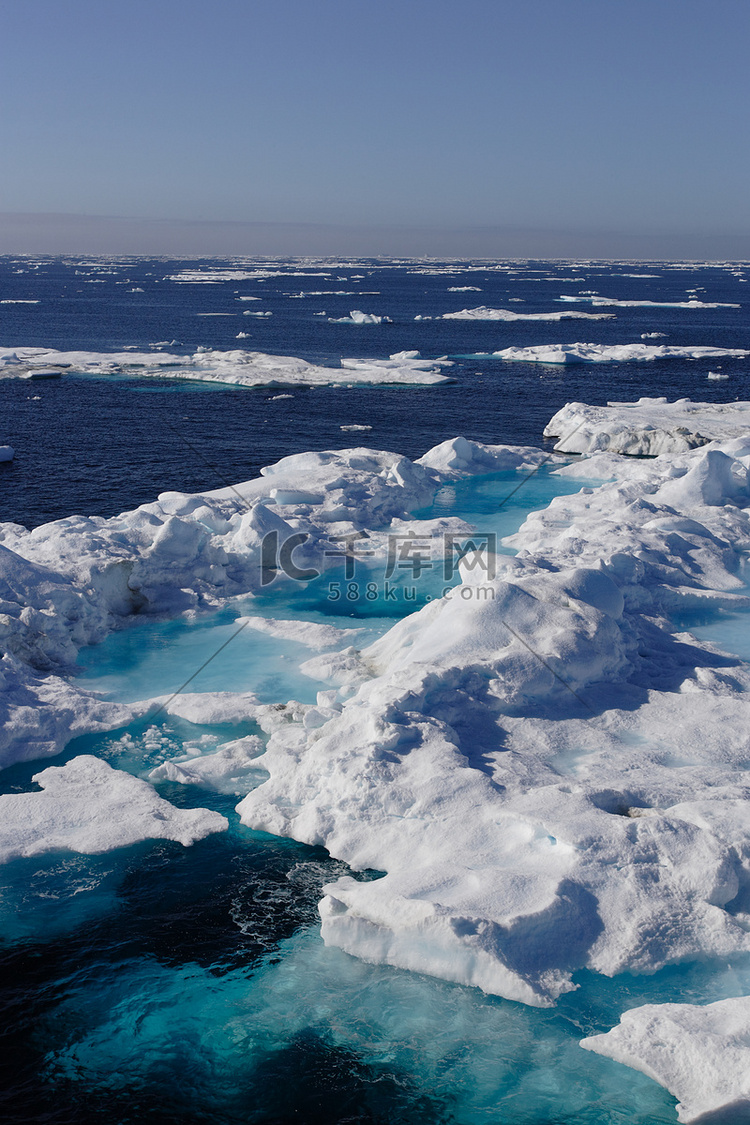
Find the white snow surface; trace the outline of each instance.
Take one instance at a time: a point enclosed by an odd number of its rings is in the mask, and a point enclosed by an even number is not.
[[[560,453],[589,453],[605,451],[635,456],[655,456],[662,453],[683,452],[718,439],[741,437],[750,433],[750,401],[719,404],[696,403],[684,398],[670,403],[663,397],[651,398],[643,397],[634,402],[610,402],[605,408],[579,403],[568,403],[556,413],[544,430],[545,436],[559,438],[554,448]]]
[[[0,862],[62,850],[94,854],[134,844],[147,839],[170,839],[187,846],[214,832],[226,830],[229,824],[225,817],[206,809],[181,810],[159,797],[149,783],[110,766],[100,759],[89,755],[80,755],[63,766],[52,766],[33,776],[43,791],[0,796]]]
[[[712,1120],[728,1125],[732,1122],[747,1121],[750,1116],[750,997],[736,997],[701,1006],[690,1004],[649,1004],[625,1012],[618,1026],[605,1034],[589,1037],[580,1042],[584,1048],[612,1058],[644,1073],[666,1087],[678,1100],[678,1118],[684,1123]]]
[[[165,352],[123,353],[63,352],[44,348],[20,347],[16,348],[0,348],[0,377],[21,378],[48,366],[93,374],[168,378],[246,386],[390,384],[431,385],[447,381],[447,376],[440,373],[440,366],[452,366],[447,359],[425,360],[415,351],[394,353],[388,360],[343,359],[339,368],[316,365],[299,358],[236,349],[228,351],[200,348],[192,355],[182,356]],[[264,316],[272,314],[245,313],[254,316]]]
[[[553,364],[588,362],[595,363],[618,362],[652,362],[658,359],[672,358],[711,359],[724,357],[733,358],[744,358],[750,355],[749,349],[733,349],[705,346],[649,345],[636,343],[616,345],[580,343],[537,345],[526,347],[510,347],[492,353],[496,358],[511,361]]]

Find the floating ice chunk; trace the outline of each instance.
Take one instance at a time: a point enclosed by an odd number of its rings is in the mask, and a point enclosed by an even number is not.
[[[250,735],[224,745],[215,752],[195,757],[188,756],[166,762],[151,771],[148,778],[153,781],[169,781],[189,785],[194,785],[220,792],[244,796],[266,776],[256,760],[263,754],[265,747],[263,742],[258,736]]]
[[[642,398],[632,403],[611,403],[606,407],[594,407],[578,403],[569,403],[556,413],[545,429],[545,436],[558,438],[555,448],[558,452],[581,453],[607,451],[635,456],[655,456],[665,453],[686,451],[716,440],[746,435],[750,422],[750,403],[735,403],[719,404],[695,403],[685,399],[670,403],[663,399]]]
[[[259,268],[250,270],[214,268],[203,269],[185,269],[176,274],[168,275],[165,280],[181,283],[197,283],[214,284],[224,282],[233,282],[247,280],[257,280],[262,281],[268,278],[279,277],[326,277],[330,276],[328,272],[315,272],[295,270],[278,270]]]
[[[728,379],[729,377],[726,373],[711,371],[707,372],[707,379],[719,381]]]
[[[717,302],[703,302],[696,299],[680,302],[663,302],[648,300],[621,300],[593,295],[587,296],[582,295],[574,296],[561,296],[557,299],[562,302],[587,302],[595,306],[640,307],[698,309],[725,308],[741,308],[740,304]]]
[[[746,1122],[750,1117],[750,997],[736,997],[701,1006],[692,1004],[649,1004],[624,1012],[618,1025],[607,1033],[582,1039],[581,1047],[611,1058],[644,1073],[667,1088],[678,1100],[679,1122]]]
[[[275,356],[260,352],[237,350],[223,351],[201,347],[192,355],[184,356],[165,352],[161,354],[129,352],[118,353],[60,352],[43,348],[0,349],[0,377],[23,377],[54,364],[57,369],[69,368],[97,375],[122,374],[133,376],[167,378],[255,387],[265,385],[346,385],[384,383],[429,385],[447,381],[438,368],[451,365],[445,357],[433,360],[420,359],[418,352],[397,353],[388,360],[344,359],[339,368],[316,365],[292,356]]]
[[[342,629],[332,625],[300,620],[286,620],[260,616],[238,617],[236,625],[243,624],[247,627],[277,637],[294,640],[314,650],[323,650],[351,644],[354,639],[362,635],[364,629]]]
[[[697,346],[677,346],[636,344],[610,345],[583,343],[542,345],[523,347],[510,347],[491,354],[504,360],[553,364],[581,362],[650,362],[658,359],[671,358],[709,359],[723,357],[745,358],[750,354],[750,350]]]
[[[447,292],[467,292],[471,291],[476,292],[482,292],[481,288],[474,286],[453,286],[448,288]]]
[[[14,448],[9,445],[0,445],[0,462],[8,462],[14,459],[15,453]]]
[[[44,791],[0,796],[0,861],[65,849],[85,854],[95,854],[134,844],[146,839],[171,839],[187,846],[214,832],[227,830],[227,818],[206,809],[181,810],[159,797],[149,783],[109,766],[105,761],[83,754],[62,766],[48,767],[33,778]]]
[[[641,334],[641,339],[648,339],[665,338],[668,334],[662,332],[654,331]]]
[[[343,431],[347,432],[370,431],[373,427],[368,424],[342,424],[339,428]]]
[[[102,732],[130,722],[132,718],[131,708],[104,701],[87,691],[82,691],[61,677],[36,673],[18,658],[6,653],[0,660],[0,770],[16,763],[58,754],[72,737],[92,732]],[[4,611],[2,625],[7,628],[9,621],[14,632],[13,618],[8,615],[8,603],[0,600],[0,606]],[[35,656],[34,649],[25,643],[22,635],[19,656]],[[1,643],[8,645],[4,635]],[[52,625],[52,618],[45,616]]]
[[[465,309],[458,312],[443,314],[442,319],[480,320],[495,321],[560,321],[572,319],[591,319],[596,320],[613,318],[615,314],[599,313],[584,313],[576,311],[564,312],[534,313],[523,314],[504,309],[496,309],[482,306],[474,309]]]
[[[269,317],[273,315],[271,311],[260,311],[244,310],[243,315],[248,316],[259,318],[264,318]]]
[[[351,310],[349,317],[337,318],[329,318],[329,323],[349,323],[361,325],[378,325],[382,323],[390,323],[390,318],[374,314],[365,313],[358,310]]]

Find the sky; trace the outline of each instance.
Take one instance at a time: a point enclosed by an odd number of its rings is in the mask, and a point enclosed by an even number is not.
[[[750,4],[741,0],[313,0],[5,0],[0,11],[0,252],[400,254],[496,256],[750,257],[750,147],[748,135]]]

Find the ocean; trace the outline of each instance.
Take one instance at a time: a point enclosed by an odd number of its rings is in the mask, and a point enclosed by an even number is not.
[[[56,378],[19,379],[11,361],[0,367],[0,443],[14,448],[14,460],[0,463],[0,520],[31,528],[75,514],[108,517],[151,501],[160,493],[208,490],[250,479],[285,455],[360,445],[417,457],[450,437],[552,450],[542,431],[553,413],[569,400],[593,404],[660,396],[716,402],[750,399],[750,361],[728,355],[691,359],[689,348],[750,349],[745,270],[733,263],[342,260],[27,259],[0,258],[0,355],[31,348],[83,355]],[[608,1030],[620,1012],[645,1002],[699,1001],[736,993],[739,968],[728,966],[722,975],[696,961],[665,968],[652,976],[576,974],[577,990],[563,995],[554,1008],[533,1008],[429,976],[356,959],[320,940],[317,909],[322,887],[348,871],[324,850],[242,826],[234,810],[241,791],[165,779],[156,782],[159,794],[178,808],[208,808],[226,815],[231,827],[186,847],[172,841],[146,841],[93,856],[62,850],[10,861],[0,871],[3,1117],[7,1122],[254,1125],[563,1125],[652,1125],[676,1121],[673,1097],[649,1078],[577,1047],[581,1037]],[[139,621],[79,655],[79,682],[124,702],[175,691],[225,641],[238,614],[253,607],[235,599],[229,611]],[[405,351],[448,362],[435,385],[220,385],[158,372],[159,354],[191,358],[200,351],[250,350],[337,369],[340,359],[383,360]],[[253,720],[202,723],[165,714],[109,731],[75,736],[57,758],[14,764],[0,774],[4,794],[34,791],[33,774],[86,753],[144,778],[189,748],[201,753],[261,732]],[[263,703],[313,702],[326,684],[301,673],[298,639],[262,634],[241,637],[191,683],[190,691],[253,690]],[[477,523],[503,507],[501,536],[516,530],[528,513],[581,486],[538,473],[530,484],[508,472],[450,494],[451,511]],[[367,640],[380,636],[412,607],[342,608],[313,593],[304,604],[270,599],[264,613],[368,630]],[[552,364],[497,357],[499,350],[579,342],[605,349],[603,362]],[[152,354],[154,366],[92,371],[105,355]],[[632,343],[676,350],[643,362],[618,360],[616,348]],[[448,318],[444,315],[478,308],[531,318],[578,312],[576,319]],[[377,870],[363,870],[357,880],[378,879]],[[353,310],[381,320],[357,323]]]

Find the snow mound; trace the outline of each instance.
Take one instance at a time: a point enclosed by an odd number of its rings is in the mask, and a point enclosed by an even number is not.
[[[680,1122],[714,1121],[728,1123],[750,1120],[750,997],[737,997],[701,1006],[689,1004],[649,1004],[624,1012],[618,1026],[607,1033],[583,1039],[580,1046],[641,1071],[668,1089],[678,1100],[677,1110]]]

